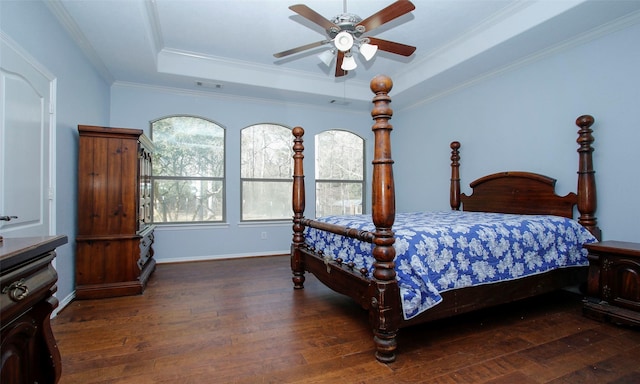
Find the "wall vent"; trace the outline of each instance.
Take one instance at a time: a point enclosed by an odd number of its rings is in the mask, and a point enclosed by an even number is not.
[[[215,83],[199,81],[196,81],[196,86],[205,88],[216,89],[222,89],[223,87],[223,85],[219,83]]]

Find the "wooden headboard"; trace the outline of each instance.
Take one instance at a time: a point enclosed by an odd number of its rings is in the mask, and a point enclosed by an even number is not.
[[[573,218],[573,208],[577,201],[577,195],[573,192],[563,197],[556,195],[555,190],[556,179],[533,173],[525,172],[503,172],[485,176],[474,181],[469,185],[473,190],[472,195],[461,194],[461,202],[464,211],[483,211],[520,214],[548,214]]]
[[[574,218],[573,208],[577,205],[579,214],[578,221],[583,225],[597,238],[601,239],[601,232],[597,225],[597,220],[594,215],[596,208],[596,189],[592,158],[593,149],[590,145],[593,141],[591,126],[594,122],[594,118],[588,115],[582,115],[575,121],[579,128],[577,141],[580,146],[578,150],[579,156],[579,163],[577,193],[572,192],[564,196],[557,195],[555,191],[556,179],[535,173],[514,171],[496,173],[482,177],[469,184],[473,191],[470,196],[460,192],[459,162],[460,158],[459,151],[460,143],[456,141],[451,143],[451,173],[450,204],[452,209],[468,211],[509,213],[520,214],[546,214]]]

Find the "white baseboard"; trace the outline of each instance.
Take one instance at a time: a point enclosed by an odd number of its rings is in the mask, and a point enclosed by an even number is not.
[[[285,255],[290,254],[290,250],[277,250],[279,251],[274,251],[255,253],[228,254],[218,255],[189,256],[185,257],[173,258],[164,258],[160,259],[156,258],[156,262],[159,264],[170,263],[179,263],[186,262],[203,261],[218,260],[240,258],[259,257],[279,255]]]
[[[52,318],[56,317],[58,313],[64,309],[67,305],[71,303],[75,297],[75,290],[68,295],[68,296],[61,300],[59,300],[59,304],[57,308],[56,307],[52,313],[51,318]]]

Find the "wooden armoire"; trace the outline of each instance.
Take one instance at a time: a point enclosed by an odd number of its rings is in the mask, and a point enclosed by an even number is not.
[[[76,240],[76,299],[89,299],[139,294],[143,292],[156,263],[153,257],[154,226],[151,222],[151,172],[153,143],[143,134],[143,130],[79,125],[78,192],[78,230]]]

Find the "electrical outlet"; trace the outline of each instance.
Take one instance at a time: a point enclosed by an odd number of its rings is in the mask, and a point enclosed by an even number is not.
[[[261,239],[267,239],[267,232],[263,231],[262,233],[261,231]]]

